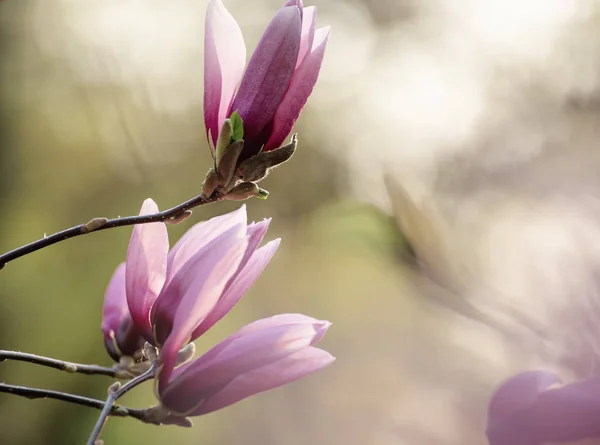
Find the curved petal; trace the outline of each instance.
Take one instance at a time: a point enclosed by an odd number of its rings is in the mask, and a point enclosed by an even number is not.
[[[309,97],[316,83],[322,63],[329,34],[329,26],[316,31],[314,42],[315,47],[305,58],[292,77],[289,88],[275,114],[273,120],[273,127],[271,135],[264,148],[264,152],[279,148],[293,127]]]
[[[518,445],[521,437],[528,437],[529,433],[526,417],[535,406],[541,393],[554,384],[560,383],[560,379],[555,373],[543,370],[521,372],[509,379],[500,386],[493,396],[489,406],[487,434],[489,440],[492,445],[503,445],[513,442]]]
[[[177,408],[177,412],[184,412],[198,405],[199,401],[205,400],[219,391],[240,375],[282,359],[313,344],[314,338],[322,336],[322,326],[309,323],[274,325],[261,329],[251,330],[242,335],[238,332],[215,347],[216,353],[211,351],[201,357],[190,364],[176,370],[172,381],[161,387],[159,379],[159,392],[162,402],[171,409]]]
[[[313,347],[309,347],[288,356],[278,361],[243,374],[237,377],[221,390],[201,403],[190,415],[200,415],[209,413],[233,404],[252,395],[276,388],[318,371],[331,364],[335,361],[334,357],[326,351]]]
[[[212,218],[210,220],[198,223],[188,230],[180,239],[171,250],[168,255],[166,284],[168,284],[171,280],[191,258],[193,256],[213,240],[235,226],[242,227],[246,227],[247,221],[246,206],[242,205],[240,208],[232,212]]]
[[[122,321],[129,314],[126,297],[125,278],[125,263],[121,263],[114,272],[105,293],[103,308],[103,314],[101,328],[105,338],[110,335],[110,332],[116,333]]]
[[[165,282],[168,250],[168,236],[166,227],[164,223],[150,223],[136,225],[133,230],[126,258],[126,290],[128,307],[132,318],[137,327],[149,340],[152,336],[149,318],[151,308]],[[158,208],[154,200],[148,199],[143,203],[140,215],[158,212]]]
[[[220,0],[211,0],[207,9],[205,29],[204,70],[204,117],[207,134],[212,138],[212,146],[216,145],[217,138],[229,107],[232,103],[235,92],[242,76],[246,60],[246,49],[241,31],[233,16],[229,13]]]
[[[129,317],[129,312],[127,304],[125,286],[125,263],[121,263],[114,272],[105,293],[101,329],[105,346],[110,356],[115,360],[119,360],[119,354],[118,347],[116,343],[116,336],[125,319]]]
[[[230,111],[238,111],[244,122],[244,140],[249,141],[258,136],[261,131],[272,119],[290,83],[297,59],[300,45],[301,27],[300,10],[298,6],[287,6],[280,9],[271,21],[256,48],[251,58]]]
[[[315,33],[316,21],[316,13],[317,11],[315,6],[303,8],[301,41],[300,44],[299,52],[296,64],[296,69],[301,64],[307,54],[310,53],[313,47],[313,42]]]
[[[174,292],[179,293],[181,299],[173,318],[172,328],[161,351],[161,359],[163,363],[163,369],[160,375],[159,384],[165,386],[173,369],[178,351],[188,341],[194,329],[199,325],[215,306],[229,279],[237,269],[247,247],[247,239],[242,232],[234,227],[220,237],[220,239],[210,245],[194,258],[186,269],[181,271],[171,283]],[[160,319],[158,311],[156,315]]]
[[[535,370],[522,372],[512,377],[506,381],[497,389],[490,402],[488,413],[488,417],[490,421],[500,420],[508,417],[528,406],[535,403],[540,393],[545,390],[550,386],[561,382],[560,378],[553,372],[545,370]]]
[[[279,246],[280,238],[268,243],[261,248],[255,251],[239,273],[230,280],[222,296],[214,308],[192,334],[192,340],[199,337],[229,312],[237,303],[263,272],[269,262]]]

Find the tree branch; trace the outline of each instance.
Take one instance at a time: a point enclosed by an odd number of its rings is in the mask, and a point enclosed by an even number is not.
[[[100,435],[109,415],[111,415],[115,406],[114,404],[116,400],[130,390],[142,383],[153,378],[154,378],[157,365],[156,360],[146,372],[134,378],[123,385],[122,386],[117,382],[109,388],[108,396],[101,413],[88,440],[87,445],[95,445],[99,439]]]
[[[103,375],[111,377],[116,377],[117,370],[113,368],[94,365],[78,364],[36,355],[34,354],[12,351],[0,350],[0,362],[7,360],[11,360],[22,361],[43,366],[49,367],[71,373],[78,373],[90,375]]]
[[[100,218],[94,218],[85,224],[81,224],[45,237],[0,255],[0,269],[4,267],[8,262],[59,242],[78,236],[98,231],[119,227],[156,222],[164,222],[170,220],[174,222],[180,219],[185,213],[191,209],[201,205],[216,202],[225,198],[221,193],[215,192],[208,199],[203,195],[199,195],[172,208],[164,211],[153,214],[136,216],[122,217],[112,219]]]
[[[48,390],[0,383],[0,393],[6,393],[21,396],[30,399],[53,399],[101,410],[105,409],[105,402],[100,400],[58,391]],[[146,409],[135,409],[124,407],[120,405],[113,405],[109,411],[109,415],[120,417],[132,417],[145,423],[158,424],[146,416]]]

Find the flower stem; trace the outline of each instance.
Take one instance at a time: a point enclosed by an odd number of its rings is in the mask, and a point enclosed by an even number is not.
[[[216,192],[207,198],[203,195],[199,195],[172,208],[164,211],[153,214],[114,218],[115,219],[95,218],[87,223],[78,225],[44,237],[40,239],[0,255],[0,269],[4,267],[8,262],[59,242],[78,236],[93,232],[119,227],[156,222],[164,222],[168,220],[173,220],[174,222],[187,211],[198,206],[219,201],[225,197],[221,194]]]
[[[102,429],[115,406],[115,401],[130,390],[142,383],[153,378],[155,376],[156,366],[157,362],[154,362],[147,371],[129,381],[121,386],[118,382],[110,387],[108,392],[108,396],[100,415],[88,440],[87,445],[95,445],[100,436]]]
[[[45,366],[71,373],[78,373],[90,375],[103,375],[112,377],[116,377],[116,369],[109,367],[104,367],[96,365],[78,364],[28,353],[18,352],[14,351],[0,350],[0,362],[7,360],[11,360],[22,361],[43,366]]]
[[[105,408],[105,403],[104,401],[77,395],[58,391],[48,390],[0,383],[0,393],[6,393],[21,396],[30,399],[53,399],[101,410]],[[146,423],[156,423],[147,420],[146,409],[134,409],[125,407],[118,405],[112,405],[110,411],[110,415],[121,417],[132,417]]]

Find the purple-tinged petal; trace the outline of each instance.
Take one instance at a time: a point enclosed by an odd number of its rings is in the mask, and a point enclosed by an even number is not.
[[[119,359],[118,345],[116,343],[116,336],[119,329],[124,320],[129,317],[129,310],[127,304],[125,288],[125,263],[121,263],[115,271],[106,290],[103,307],[103,314],[101,328],[106,349],[110,356],[115,360]]]
[[[236,21],[224,6],[220,0],[211,0],[207,9],[205,31],[204,70],[204,114],[207,136],[212,138],[213,147],[216,142],[222,125],[233,99],[234,95],[243,73],[246,60],[246,49],[241,31]]]
[[[309,97],[316,83],[322,63],[329,34],[329,27],[319,29],[315,32],[314,47],[310,54],[306,55],[303,61],[294,74],[291,80],[289,88],[275,114],[273,119],[271,136],[265,145],[264,151],[267,151],[279,148],[293,127]]]
[[[163,222],[136,225],[133,230],[126,258],[126,284],[127,302],[132,319],[138,328],[148,340],[152,338],[152,334],[149,317],[152,306],[164,284],[166,275],[167,257],[169,246],[167,229]],[[140,215],[155,213],[159,211],[155,201],[148,199],[143,203]]]
[[[561,382],[560,378],[553,372],[544,370],[537,370],[522,372],[505,381],[497,390],[494,394],[490,402],[488,413],[489,422],[501,421],[527,408],[537,401],[539,394],[551,386]]]
[[[315,6],[303,8],[301,41],[299,51],[298,58],[296,64],[296,69],[304,59],[306,55],[312,51],[316,24],[316,13],[317,11]]]
[[[221,390],[201,403],[190,415],[200,415],[209,413],[233,404],[252,395],[276,388],[318,371],[331,364],[335,359],[331,354],[318,348],[308,347],[273,363],[248,372],[237,377]]]
[[[302,25],[300,15],[300,9],[296,6],[287,6],[280,9],[271,21],[256,48],[251,58],[230,111],[238,111],[244,122],[244,139],[248,141],[256,137],[272,119],[289,85],[293,74],[299,51]]]
[[[312,323],[289,323],[277,325],[267,321],[233,335],[193,362],[175,370],[173,379],[166,385],[159,385],[159,392],[161,400],[167,407],[178,412],[186,412],[196,407],[202,401],[214,395],[230,383],[236,377],[280,360],[312,345],[317,337],[321,337],[328,326],[322,322]]]
[[[172,324],[172,328],[161,351],[161,358],[163,366],[159,381],[160,386],[165,385],[173,369],[178,352],[190,338],[193,331],[204,319],[215,306],[231,276],[235,273],[246,250],[248,241],[245,235],[245,226],[243,232],[234,227],[222,235],[192,259],[186,269],[181,271],[169,285],[182,297],[177,305]],[[159,311],[156,318],[160,318]]]
[[[116,333],[123,319],[129,314],[129,310],[127,304],[125,286],[125,263],[121,263],[115,271],[106,290],[103,307],[103,315],[101,329],[105,339],[112,334]]]
[[[321,339],[331,325],[328,321],[316,319],[302,314],[293,313],[289,314],[281,314],[266,318],[257,320],[240,329],[235,335],[239,336],[249,334],[249,333],[272,328],[281,326],[300,325],[312,325],[316,327],[316,332],[311,345],[313,345]]]
[[[540,393],[538,399],[531,409],[524,415],[528,436],[533,438],[538,443],[552,442],[557,443],[573,442],[589,438],[600,438],[600,381],[600,377],[594,377],[557,388],[549,389]]]
[[[303,5],[302,0],[288,0],[285,4],[284,6],[286,7],[291,6],[297,6],[302,9],[303,7]]]
[[[254,252],[243,268],[228,284],[222,296],[214,308],[192,334],[192,339],[196,339],[209,329],[232,309],[254,283],[262,273],[276,251],[280,242],[279,238],[268,243],[264,246]]]
[[[168,284],[171,280],[191,258],[193,256],[214,239],[235,226],[242,227],[246,227],[247,220],[245,204],[240,207],[240,208],[227,214],[211,218],[210,220],[198,223],[188,230],[175,245],[168,254],[167,273],[166,283]]]

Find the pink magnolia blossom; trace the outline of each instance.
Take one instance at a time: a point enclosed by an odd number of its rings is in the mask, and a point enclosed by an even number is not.
[[[219,344],[197,359],[178,368],[171,372],[162,371],[159,375],[158,394],[162,405],[171,415],[182,416],[195,416],[209,413],[230,405],[254,394],[266,391],[296,380],[308,374],[315,372],[332,363],[335,359],[327,352],[312,346],[322,338],[330,325],[328,321],[321,321],[299,314],[285,314],[253,322]]]
[[[570,443],[582,443],[584,439],[600,438],[600,377],[596,375],[586,379],[563,385],[557,374],[547,370],[533,370],[520,373],[503,382],[493,395],[489,407],[487,433],[489,445],[532,445]]]
[[[166,225],[162,223],[141,224],[134,227],[125,262],[118,267],[106,291],[102,327],[107,350],[113,358],[132,354],[145,340],[161,348],[161,358],[165,369],[173,367],[179,350],[187,343],[197,338],[228,313],[260,275],[277,249],[280,239],[274,240],[258,248],[268,228],[270,220],[247,224],[246,210],[243,205],[239,210],[197,224],[187,231],[170,251]],[[158,213],[158,206],[149,198],[143,204],[140,214]]]
[[[204,84],[204,115],[207,134],[212,146],[216,145],[219,132],[225,120],[236,110],[243,120],[244,134],[244,147],[240,161],[257,154],[264,145],[264,151],[274,150],[280,147],[292,128],[313,89],[319,74],[329,33],[329,27],[316,29],[316,7],[303,7],[301,0],[290,0],[276,13],[259,42],[244,73],[246,57],[245,45],[239,26],[220,0],[210,0],[206,17],[204,63],[205,67]]]

